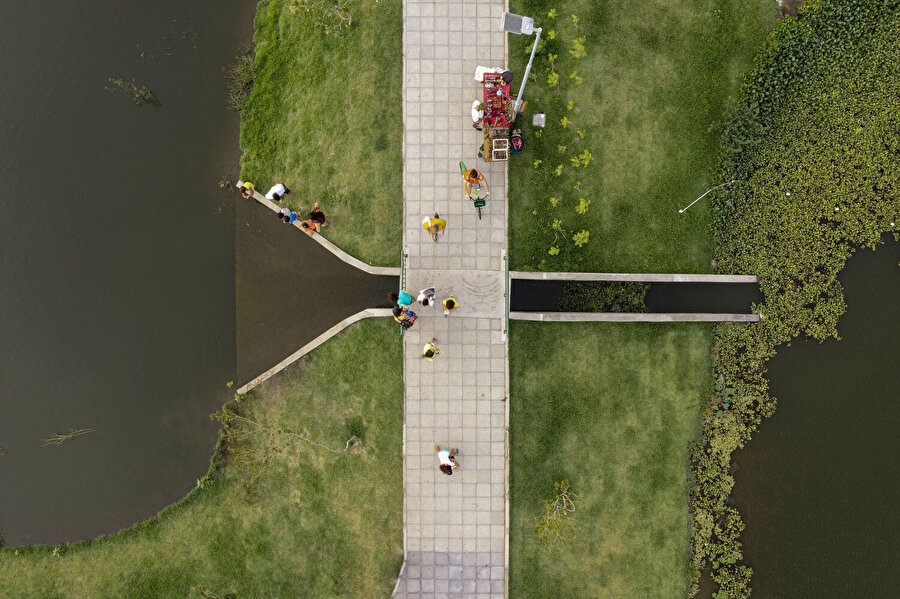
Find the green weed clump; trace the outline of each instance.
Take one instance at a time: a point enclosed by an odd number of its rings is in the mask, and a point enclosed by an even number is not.
[[[237,55],[233,63],[225,68],[227,80],[227,101],[229,108],[238,111],[242,109],[253,88],[255,76],[255,62],[251,50],[247,49]]]
[[[717,192],[713,202],[715,251],[720,272],[758,274],[765,301],[755,309],[765,318],[757,324],[724,324],[716,327],[713,354],[715,381],[712,396],[704,412],[703,440],[692,449],[693,493],[692,592],[696,592],[703,565],[710,565],[720,599],[748,598],[752,571],[744,561],[739,536],[744,526],[737,511],[726,504],[734,482],[730,474],[731,454],[747,442],[763,419],[774,414],[776,401],[768,392],[766,365],[780,345],[800,336],[816,339],[838,338],[837,324],[846,307],[838,275],[856,248],[877,246],[888,232],[898,236],[900,213],[900,75],[895,66],[900,63],[900,2],[873,0],[824,0],[807,2],[797,18],[785,19],[766,43],[755,69],[745,79],[742,95],[724,129],[720,172],[723,179],[736,179],[737,183]]]
[[[645,298],[649,288],[649,283],[633,282],[592,281],[588,282],[575,281],[566,283],[563,287],[557,306],[560,311],[575,312],[646,312]]]
[[[137,84],[133,79],[130,81],[120,78],[108,78],[108,85],[104,88],[111,93],[120,93],[130,98],[133,103],[138,106],[148,104],[157,107],[162,105],[157,95],[150,90],[147,86]]]

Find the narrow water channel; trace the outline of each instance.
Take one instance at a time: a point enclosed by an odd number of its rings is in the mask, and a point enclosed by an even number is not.
[[[781,348],[769,365],[771,392],[779,399],[776,414],[762,425],[753,440],[734,457],[735,500],[745,522],[745,559],[754,568],[753,597],[763,599],[895,597],[900,586],[898,486],[900,400],[900,243],[891,242],[875,251],[861,250],[849,262],[841,277],[848,307],[838,326],[842,341],[800,342]]]
[[[348,265],[297,229],[283,224],[272,211],[256,202],[241,199],[237,203],[236,267],[237,295],[237,364],[236,387],[251,380],[342,320],[366,308],[391,306],[388,294],[398,289],[399,281],[397,276],[373,276]]]
[[[758,285],[754,284],[716,283],[651,283],[646,295],[645,303],[648,313],[751,313],[753,303],[763,301]],[[511,283],[511,311],[558,312],[558,304],[567,281],[515,279]]]

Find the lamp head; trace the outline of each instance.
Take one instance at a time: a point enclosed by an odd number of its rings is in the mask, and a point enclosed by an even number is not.
[[[511,13],[505,12],[502,15],[502,30],[509,33],[520,35],[531,35],[534,31],[534,22],[532,18],[522,16]]]

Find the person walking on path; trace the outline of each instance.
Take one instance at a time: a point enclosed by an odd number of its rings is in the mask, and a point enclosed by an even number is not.
[[[423,227],[431,236],[434,243],[437,243],[439,239],[443,237],[446,225],[446,221],[444,219],[440,218],[438,213],[435,213],[433,217],[426,217],[423,221]]]
[[[239,190],[245,199],[249,199],[253,197],[253,193],[255,189],[254,184],[249,182],[243,182],[243,184],[239,186]]]
[[[441,449],[440,445],[435,445],[435,450],[438,456],[440,462],[439,467],[440,471],[448,475],[452,475],[453,470],[459,470],[460,466],[456,458],[457,449],[453,448],[448,449]]]
[[[283,183],[277,183],[272,186],[265,196],[267,200],[268,199],[276,202],[280,202],[283,198],[283,196],[289,194],[291,190],[287,189]]]
[[[396,302],[397,305],[401,307],[409,307],[413,302],[413,296],[406,290],[402,290],[398,293],[394,292],[389,293],[389,297],[392,302]]]
[[[425,344],[423,352],[423,358],[430,362],[432,362],[436,356],[441,354],[443,352],[436,346],[436,339],[432,338],[430,341]]]
[[[320,232],[322,227],[328,226],[327,225],[325,213],[320,210],[318,201],[316,202],[311,212],[307,216],[307,221],[314,227],[316,232]]]
[[[432,306],[435,304],[435,287],[429,287],[431,288],[424,289],[420,291],[416,299],[423,307]]]
[[[464,192],[470,200],[482,199],[490,196],[490,191],[485,179],[484,175],[475,169],[469,169],[463,172],[463,184]]]
[[[451,312],[459,307],[458,301],[452,296],[449,297],[442,301],[444,316],[447,317]]]

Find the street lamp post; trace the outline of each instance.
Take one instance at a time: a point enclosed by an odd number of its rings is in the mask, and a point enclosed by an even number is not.
[[[504,12],[502,16],[502,27],[503,31],[519,35],[530,35],[533,33],[536,35],[530,58],[523,77],[514,107],[513,122],[517,118],[523,95],[525,86],[531,70],[533,61],[542,30],[540,27],[535,28],[534,23],[532,18],[522,16],[511,13]]]
[[[733,184],[736,181],[733,179],[731,180],[716,186],[710,189],[705,192],[684,208],[678,210],[678,214],[682,214],[701,199],[714,190],[727,185]]]

